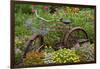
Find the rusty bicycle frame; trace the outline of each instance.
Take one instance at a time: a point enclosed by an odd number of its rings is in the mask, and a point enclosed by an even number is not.
[[[60,24],[65,24],[61,27],[62,26],[54,26],[49,28],[53,29],[51,28],[55,28],[60,29],[55,31],[61,32],[65,33],[64,34],[61,40],[59,40],[61,41],[57,43],[55,47],[57,50],[61,48],[72,48],[72,46],[76,45],[80,46],[80,44],[85,42],[89,41],[88,38],[88,36],[84,29],[80,27],[75,27],[71,29],[70,25],[71,21],[69,20],[63,20],[63,18],[60,19],[61,22],[57,22]],[[43,40],[44,35],[38,34],[36,35],[32,35],[32,37],[27,41],[27,45],[25,46],[27,46],[23,55],[24,59],[25,58],[27,53],[28,53],[30,45],[31,46],[32,46],[32,42],[34,42],[38,37],[40,41],[39,46],[36,50],[37,51],[41,51],[44,47],[43,43],[44,45],[44,38]],[[46,22],[49,22],[53,20],[47,20],[41,17],[37,14],[37,11],[35,11],[35,13],[36,17]],[[76,35],[74,34],[78,33],[79,35],[79,32],[85,34],[81,36],[85,36],[83,38],[77,37],[79,36],[75,37]],[[45,30],[43,29],[45,26],[43,23],[40,28],[42,32]],[[54,31],[50,30],[49,32],[53,32]],[[67,29],[66,26],[67,26],[69,25],[69,26]],[[77,40],[80,39],[82,40]],[[66,27],[63,27],[64,26]],[[75,35],[72,35],[73,34]]]

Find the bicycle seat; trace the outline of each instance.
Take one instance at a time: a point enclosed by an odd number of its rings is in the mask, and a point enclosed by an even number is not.
[[[70,24],[72,22],[70,20],[66,20],[62,18],[59,20],[65,24]]]
[[[61,21],[65,24],[70,24],[72,22],[69,20],[63,20]]]

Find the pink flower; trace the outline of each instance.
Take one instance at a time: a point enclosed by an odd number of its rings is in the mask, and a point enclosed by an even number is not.
[[[44,10],[48,10],[50,8],[48,6],[44,6]]]
[[[35,13],[36,10],[35,11],[33,8],[32,13]]]

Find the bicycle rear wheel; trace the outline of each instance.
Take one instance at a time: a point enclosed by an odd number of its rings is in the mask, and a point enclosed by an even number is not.
[[[80,47],[82,43],[88,42],[89,40],[88,41],[88,36],[86,32],[83,28],[79,27],[74,27],[76,28],[73,28],[65,35],[64,44],[67,48]]]

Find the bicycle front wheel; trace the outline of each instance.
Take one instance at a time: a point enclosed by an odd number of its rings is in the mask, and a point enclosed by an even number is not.
[[[31,51],[40,51],[43,46],[43,37],[40,35],[34,35],[28,40],[25,51],[24,52],[23,57],[25,58],[27,53]]]

